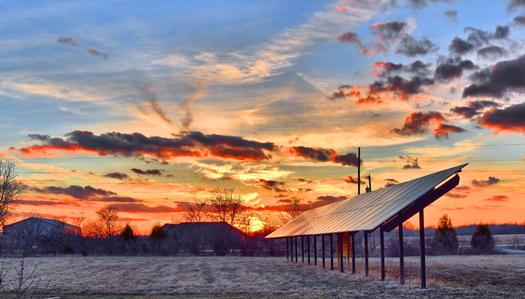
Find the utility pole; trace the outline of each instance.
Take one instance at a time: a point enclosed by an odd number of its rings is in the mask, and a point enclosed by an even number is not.
[[[361,192],[361,181],[360,176],[361,178],[360,171],[360,164],[361,160],[360,155],[360,147],[358,147],[358,169],[357,167],[358,175],[357,181],[358,189],[358,196]]]
[[[366,187],[366,191],[367,193],[372,191],[371,180],[371,176],[372,175],[368,174],[368,186]]]

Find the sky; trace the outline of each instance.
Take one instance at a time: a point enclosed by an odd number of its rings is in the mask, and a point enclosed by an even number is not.
[[[427,225],[433,225],[444,212],[450,215],[454,224],[524,222],[525,134],[525,47],[525,0],[403,0],[267,1],[159,1],[152,5],[143,1],[0,1],[0,150],[0,157],[16,162],[18,179],[29,188],[15,204],[11,221],[35,214],[69,220],[94,217],[97,210],[108,205],[118,210],[122,220],[145,232],[154,224],[182,221],[184,204],[203,199],[219,189],[235,189],[251,214],[252,230],[284,218],[294,201],[312,207],[350,198],[357,193],[357,147],[361,147],[362,173],[371,175],[373,190],[467,162],[458,187],[426,209]]]

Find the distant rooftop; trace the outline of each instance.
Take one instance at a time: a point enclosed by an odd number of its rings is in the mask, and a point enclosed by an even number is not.
[[[30,221],[36,221],[43,222],[50,225],[63,227],[66,228],[81,229],[77,226],[75,226],[65,222],[54,219],[45,218],[39,217],[28,217],[28,218],[15,222],[5,226],[4,228],[6,228],[23,222]]]

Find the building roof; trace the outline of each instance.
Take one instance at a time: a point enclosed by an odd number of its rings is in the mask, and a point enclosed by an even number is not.
[[[244,235],[244,233],[235,227],[225,222],[184,222],[176,224],[164,224],[161,229],[166,232],[173,231],[171,230],[178,231],[209,231],[223,229],[240,234]]]
[[[270,234],[265,238],[277,238],[306,235],[314,235],[345,232],[366,231],[372,231],[414,203],[443,182],[458,172],[469,163],[461,165],[430,174],[419,178],[375,191],[361,194],[356,196],[351,199],[333,203],[317,208],[309,210],[300,215]]]
[[[4,229],[12,226],[24,223],[28,221],[35,221],[39,222],[58,227],[73,229],[81,229],[78,227],[58,220],[45,218],[37,217],[30,217],[17,222],[15,222],[5,226]]]

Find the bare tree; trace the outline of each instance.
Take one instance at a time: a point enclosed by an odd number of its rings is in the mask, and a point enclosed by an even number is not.
[[[117,210],[111,207],[107,206],[106,206],[96,212],[100,222],[102,225],[104,232],[104,237],[109,237],[114,236],[118,234],[118,230],[117,226],[119,218]]]
[[[242,195],[239,193],[237,193],[233,190],[217,190],[212,194],[208,200],[210,206],[211,212],[211,218],[217,221],[226,222],[232,225],[236,224],[237,217],[245,210],[242,204]]]
[[[82,226],[82,235],[93,238],[98,238],[102,239],[117,235],[119,232],[118,223],[119,219],[118,212],[116,209],[106,206],[97,211],[97,219],[88,222]]]
[[[11,161],[5,160],[0,160],[0,225],[4,224],[13,202],[17,199],[17,197],[25,191],[25,186],[16,180],[15,168],[15,164]]]
[[[288,207],[286,211],[291,217],[292,219],[298,216],[310,208],[305,204],[301,204],[299,199],[295,198],[294,199]]]
[[[13,287],[15,298],[25,298],[32,297],[34,291],[39,287],[41,280],[38,276],[36,272],[38,266],[36,263],[29,271],[26,267],[24,258],[19,260],[19,265],[14,267],[16,278],[13,283]]]
[[[82,235],[87,237],[94,238],[98,238],[100,239],[105,238],[105,230],[101,222],[96,219],[97,220],[90,221],[86,223],[82,226]]]
[[[204,200],[200,200],[196,198],[195,198],[193,203],[184,202],[179,204],[183,209],[184,211],[184,215],[185,221],[190,222],[200,222],[204,221],[206,217],[205,210],[207,206],[207,202]]]

